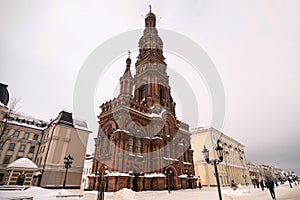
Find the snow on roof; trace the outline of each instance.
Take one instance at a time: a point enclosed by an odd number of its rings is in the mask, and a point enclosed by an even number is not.
[[[17,160],[7,166],[7,168],[23,168],[34,169],[38,169],[37,165],[33,163],[30,159],[26,158],[21,158]]]

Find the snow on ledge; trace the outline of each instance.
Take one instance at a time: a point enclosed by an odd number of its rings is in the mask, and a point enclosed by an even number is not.
[[[109,172],[105,175],[108,176],[125,176],[129,177],[131,176],[127,173],[115,172]]]
[[[189,176],[187,174],[183,174],[179,176],[177,177],[179,178],[187,178]]]
[[[122,129],[124,130],[118,129],[114,131],[114,133],[118,132],[122,132],[129,133],[129,131]]]
[[[152,173],[150,174],[145,174],[144,177],[147,178],[152,178],[161,177],[165,177],[167,176],[161,173]]]

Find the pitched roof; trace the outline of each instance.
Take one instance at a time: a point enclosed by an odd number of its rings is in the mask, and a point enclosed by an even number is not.
[[[37,165],[30,160],[31,159],[25,158],[21,158],[17,160],[8,165],[7,168],[25,168],[34,169],[38,169]]]

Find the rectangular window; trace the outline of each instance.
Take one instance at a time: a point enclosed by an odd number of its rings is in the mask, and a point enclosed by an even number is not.
[[[9,163],[11,156],[7,155],[6,155],[4,159],[3,164],[9,164]]]
[[[23,139],[26,139],[26,141],[29,137],[29,133],[24,133]]]
[[[29,153],[34,153],[35,147],[36,146],[31,146],[29,150]]]
[[[8,150],[13,151],[15,146],[15,144],[14,143],[10,143]]]
[[[5,129],[3,133],[3,135],[8,135],[9,131],[8,129]]]
[[[19,147],[19,152],[24,152],[26,144],[25,146],[25,144],[21,144],[20,149]]]
[[[13,137],[19,137],[20,132],[19,131],[15,131],[13,135]]]
[[[38,134],[34,134],[33,140],[38,140],[38,136],[39,138]]]

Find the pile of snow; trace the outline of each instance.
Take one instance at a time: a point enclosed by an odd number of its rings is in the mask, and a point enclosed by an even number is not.
[[[62,197],[60,198],[72,197],[72,198],[76,197],[80,198],[78,197],[82,197],[82,195],[75,194],[64,189],[62,189],[59,191],[58,192],[56,196],[56,198]]]
[[[135,192],[130,189],[124,188],[123,189],[117,192],[108,198],[106,199],[111,200],[142,200],[141,198],[137,196]]]
[[[222,193],[224,194],[235,195],[242,195],[249,194],[252,192],[248,189],[240,189],[234,190],[230,188],[231,189],[222,189]]]
[[[17,160],[7,166],[7,168],[23,168],[34,169],[38,169],[37,165],[33,163],[30,159],[26,158],[21,158]]]

